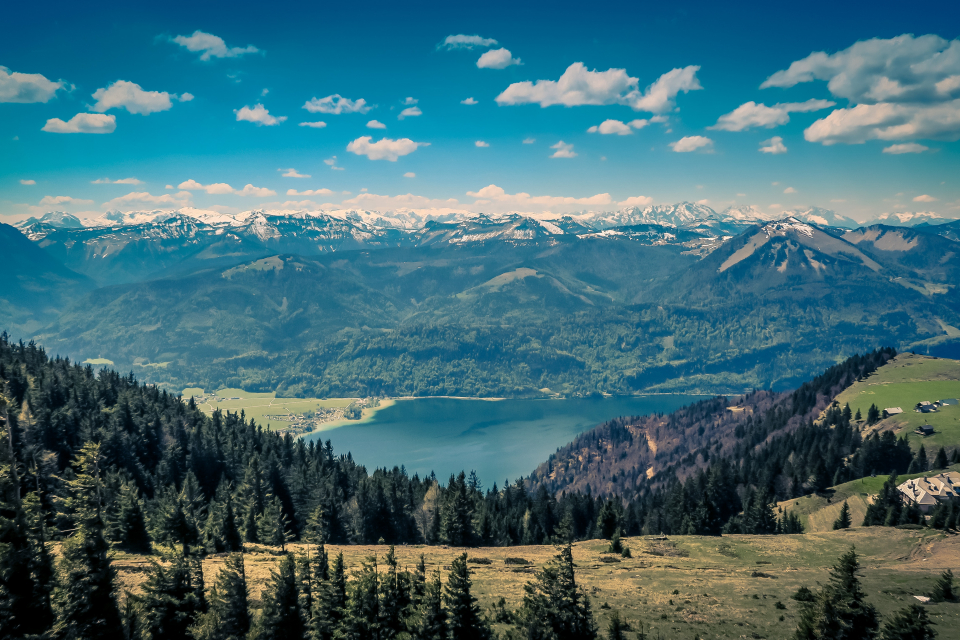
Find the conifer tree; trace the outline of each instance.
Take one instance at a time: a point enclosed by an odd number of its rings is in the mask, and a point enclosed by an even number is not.
[[[447,640],[448,636],[447,623],[447,614],[442,599],[442,584],[439,570],[437,570],[433,579],[425,584],[424,593],[422,600],[418,608],[411,635],[417,640]]]
[[[925,608],[918,604],[914,603],[899,611],[885,623],[881,636],[881,640],[935,640],[936,634],[932,627],[934,623],[930,620]]]
[[[849,507],[847,501],[845,500],[842,505],[838,518],[833,522],[833,530],[849,529],[851,525],[851,519]]]
[[[413,574],[411,578],[410,591],[410,597],[414,607],[419,607],[424,597],[426,585],[426,570],[424,554],[421,553]]]
[[[236,520],[229,482],[224,479],[219,484],[214,498],[207,511],[207,519],[203,529],[204,546],[209,553],[218,553],[239,551],[242,543]]]
[[[118,498],[117,520],[114,524],[115,534],[118,545],[123,549],[132,553],[145,554],[151,554],[151,543],[138,491],[136,485],[131,482],[122,482]]]
[[[304,636],[304,626],[299,603],[294,557],[290,554],[285,554],[279,565],[278,570],[271,572],[271,579],[265,591],[263,607],[256,624],[255,635],[256,640],[302,640]]]
[[[57,567],[57,584],[52,595],[55,614],[54,635],[75,640],[123,640],[123,629],[114,593],[114,572],[108,558],[108,546],[103,534],[101,453],[99,444],[86,443],[77,455],[75,479],[68,482],[70,497],[68,504],[77,522],[77,531],[61,545],[61,558]]]
[[[880,412],[875,404],[871,404],[870,408],[868,409],[867,424],[872,425],[879,421],[880,417]]]
[[[352,582],[349,596],[346,604],[344,617],[341,623],[340,632],[344,637],[353,640],[379,640],[380,614],[379,610],[380,602],[378,595],[378,577],[377,562],[375,557],[371,557],[361,564],[361,568]]]
[[[248,608],[248,595],[243,554],[235,553],[228,557],[219,573],[209,596],[207,612],[200,616],[197,624],[191,631],[196,640],[244,640],[250,628],[250,620]]]
[[[607,631],[607,640],[626,640],[625,625],[621,619],[619,611],[613,611],[608,622]]]
[[[796,635],[796,640],[811,640],[825,638],[840,640],[873,640],[878,634],[879,619],[876,609],[866,601],[858,576],[859,564],[855,551],[852,547],[850,551],[841,556],[831,571],[828,584],[821,589],[811,603],[807,603],[802,609]]]
[[[388,640],[395,637],[405,630],[405,620],[410,602],[409,575],[399,570],[394,547],[392,544],[384,560],[385,570],[379,575],[378,596],[380,600],[379,607],[379,618],[380,640]]]
[[[893,474],[886,480],[874,502],[868,506],[862,526],[895,526],[898,522],[904,506],[897,486],[897,475]]]
[[[145,640],[174,640],[193,637],[187,631],[197,623],[197,616],[202,613],[206,603],[204,598],[202,576],[197,570],[198,563],[192,565],[186,558],[178,557],[167,569],[155,562],[150,576],[143,586],[142,594],[136,597],[135,610],[141,638]]]
[[[490,637],[491,631],[486,621],[481,615],[481,611],[476,599],[471,592],[471,582],[467,560],[467,554],[465,553],[452,561],[444,592],[444,601],[448,616],[448,627],[451,640],[485,640]]]
[[[936,455],[932,468],[936,470],[940,470],[944,469],[949,465],[945,449],[941,446],[939,450]]]
[[[473,534],[472,528],[473,506],[467,493],[467,486],[464,472],[460,472],[457,477],[451,476],[447,489],[445,499],[441,506],[440,515],[440,538],[449,545],[457,547],[468,546],[472,540]]]
[[[285,545],[291,538],[287,531],[288,519],[282,511],[282,506],[277,496],[272,496],[265,504],[264,510],[257,523],[259,541],[263,544],[274,546],[280,546],[285,553]]]
[[[916,468],[915,472],[919,473],[929,470],[929,463],[924,443],[923,445],[922,443],[916,455]]]
[[[932,599],[937,602],[953,602],[957,600],[957,595],[954,588],[953,581],[954,576],[951,569],[946,569],[940,576],[935,584],[932,594]]]
[[[311,613],[308,631],[308,637],[312,640],[331,640],[340,628],[346,606],[346,583],[343,557],[341,552],[333,562],[333,566],[328,569],[327,577],[323,577],[324,573],[315,566],[315,575],[319,580],[313,600],[313,607]]]
[[[535,580],[524,587],[525,593],[520,615],[520,625],[530,638],[554,638],[558,640],[591,640],[598,635],[587,595],[576,585],[571,546],[568,544],[560,549],[555,559],[536,575]]]

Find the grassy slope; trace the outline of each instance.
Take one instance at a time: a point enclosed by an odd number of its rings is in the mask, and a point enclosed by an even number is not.
[[[918,449],[922,440],[931,458],[940,446],[945,446],[949,450],[960,445],[960,405],[945,406],[938,413],[920,414],[912,410],[917,402],[960,397],[960,361],[934,358],[906,353],[900,355],[868,378],[851,386],[839,395],[837,399],[841,406],[848,402],[854,415],[859,408],[864,419],[871,404],[875,404],[880,409],[899,406],[904,409],[904,413],[879,422],[874,428],[884,430],[893,429],[897,435],[905,434],[914,450]],[[911,432],[921,424],[931,424],[937,433],[923,438]]]
[[[681,554],[664,556],[649,554],[663,543],[637,537],[626,540],[635,557],[611,564],[598,561],[606,544],[600,541],[580,542],[573,547],[578,581],[589,594],[603,629],[610,611],[599,607],[605,603],[623,613],[632,623],[642,622],[646,629],[660,630],[665,638],[690,638],[697,634],[704,638],[790,638],[797,623],[798,603],[789,598],[801,584],[814,588],[825,581],[830,564],[853,543],[861,556],[862,578],[870,600],[886,615],[913,602],[912,595],[928,593],[940,571],[960,566],[960,537],[938,533],[880,528],[863,528],[839,532],[813,533],[797,536],[725,536],[721,538],[678,536],[667,542]],[[555,552],[550,546],[472,549],[469,556],[490,558],[492,565],[472,565],[475,592],[485,610],[502,595],[511,609],[520,605],[523,584],[532,579],[532,571],[504,565],[504,557],[528,558],[536,569],[548,562]],[[451,561],[461,550],[443,547],[403,547],[396,550],[401,565],[412,569],[419,554],[424,553],[429,572],[439,567],[445,575]],[[252,597],[256,600],[278,558],[267,548],[258,548],[246,557]],[[927,605],[942,640],[960,639],[960,603]],[[146,577],[147,558],[119,554],[115,560],[123,587],[136,590]],[[354,570],[365,557],[375,554],[382,559],[388,548],[381,546],[348,546],[332,548],[343,552],[349,569]],[[223,557],[204,560],[205,582],[212,585]],[[786,611],[774,608],[777,600],[786,605]],[[303,553],[305,548],[293,544],[294,551]],[[767,577],[752,575],[757,570]]]

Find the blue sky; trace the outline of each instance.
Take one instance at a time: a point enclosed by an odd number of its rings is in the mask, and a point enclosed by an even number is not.
[[[274,6],[239,3],[100,3],[94,7],[55,2],[38,10],[24,3],[5,9],[7,28],[0,52],[0,221],[56,209],[92,216],[108,209],[136,210],[188,206],[233,212],[255,208],[335,207],[554,211],[615,209],[626,204],[704,201],[718,210],[732,204],[772,209],[819,205],[862,220],[893,211],[934,211],[945,217],[960,217],[960,6],[955,2],[875,3],[870,7],[833,1],[776,7],[768,3],[554,3],[402,3],[290,3]]]

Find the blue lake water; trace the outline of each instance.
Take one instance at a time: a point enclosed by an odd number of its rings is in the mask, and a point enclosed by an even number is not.
[[[527,399],[494,401],[436,398],[402,400],[377,412],[370,421],[317,433],[308,437],[315,440],[331,441],[336,454],[350,452],[355,460],[372,472],[375,468],[405,465],[409,474],[418,473],[422,477],[433,472],[444,483],[451,473],[475,470],[486,487],[528,475],[556,449],[568,443],[578,434],[614,417],[669,412],[703,398],[699,396],[675,395],[598,399],[533,400]]]

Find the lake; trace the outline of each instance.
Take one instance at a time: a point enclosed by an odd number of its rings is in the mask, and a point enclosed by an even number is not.
[[[522,399],[491,401],[468,399],[428,398],[403,400],[380,410],[366,422],[308,435],[308,439],[332,442],[335,454],[350,452],[356,461],[366,466],[370,473],[378,467],[405,466],[409,474],[418,473],[422,477],[433,472],[444,483],[451,473],[476,471],[485,487],[528,475],[556,449],[568,443],[578,434],[604,421],[621,416],[667,413],[704,397],[687,395],[658,395],[653,396],[595,399],[572,399],[554,400]]]

